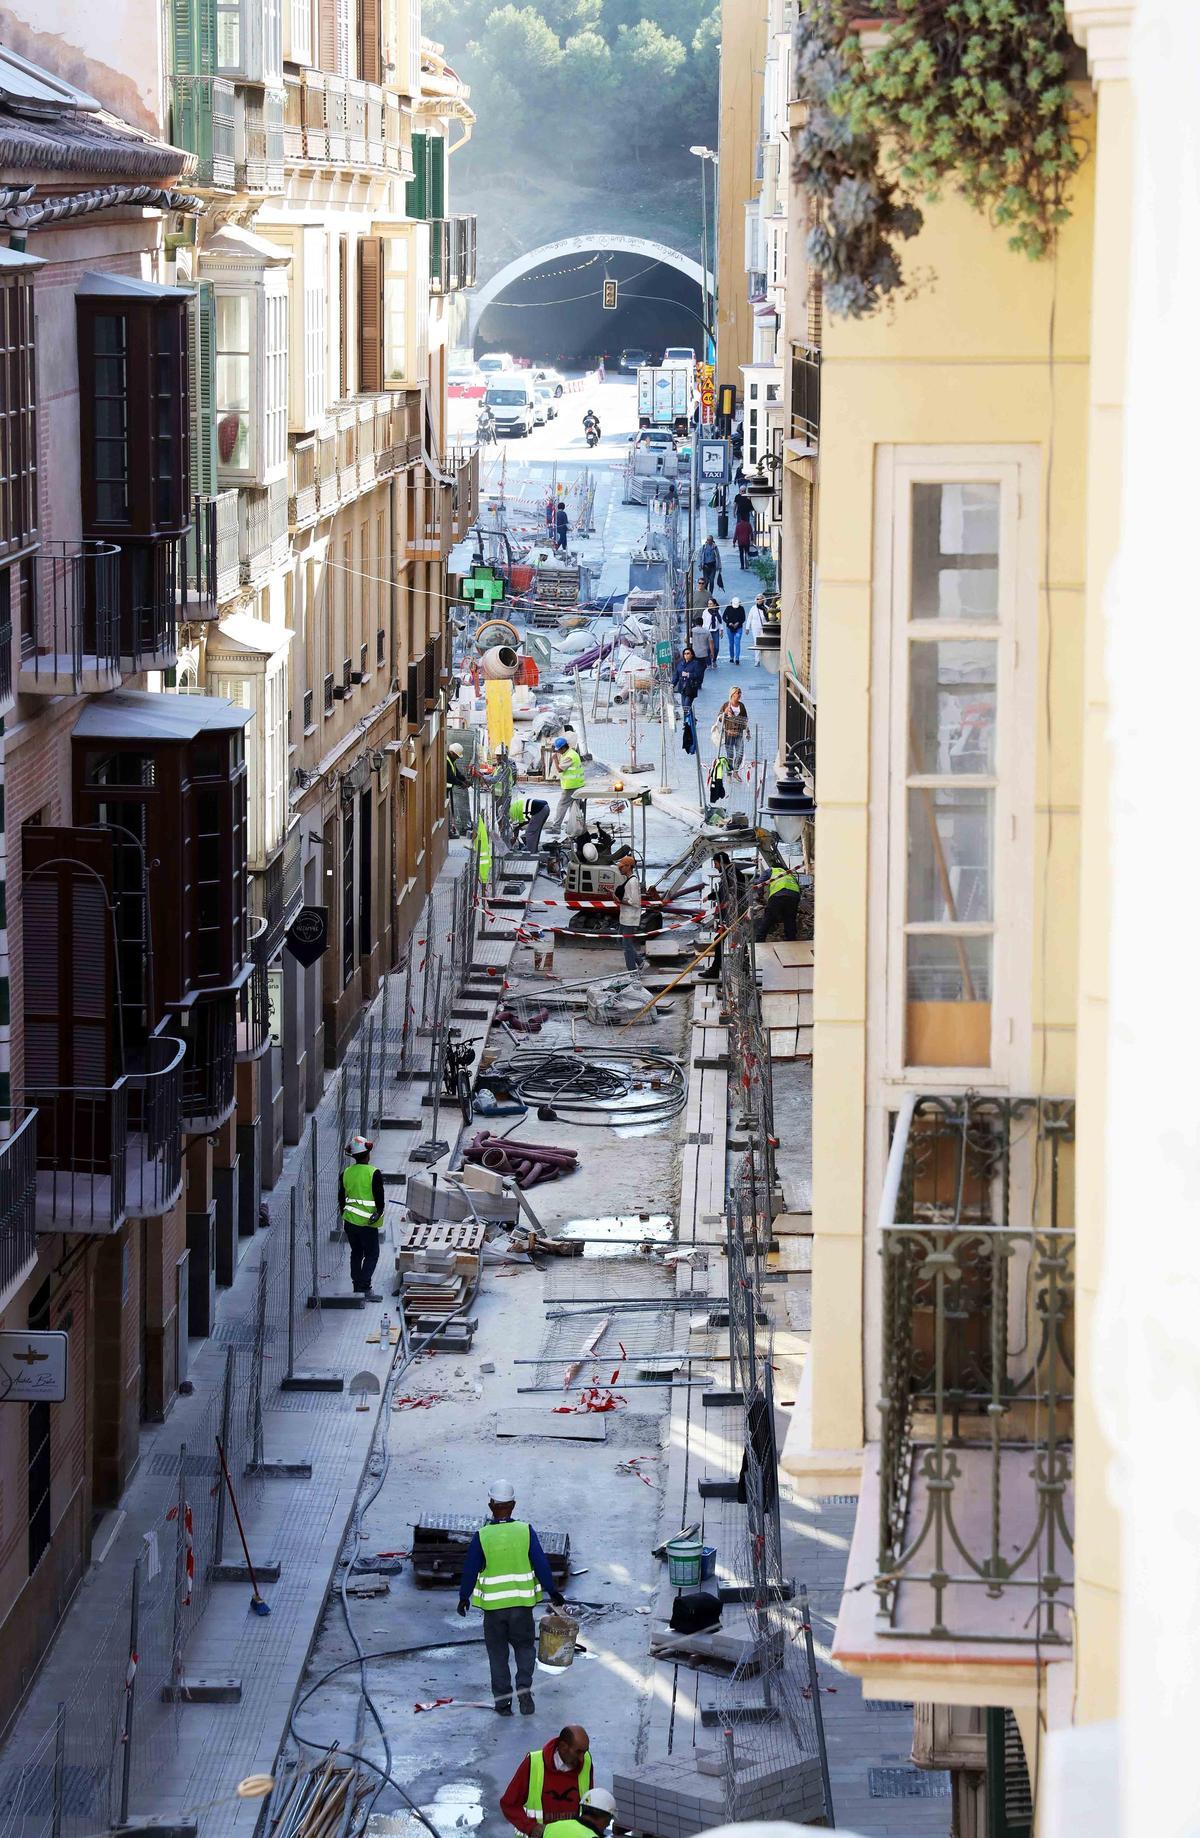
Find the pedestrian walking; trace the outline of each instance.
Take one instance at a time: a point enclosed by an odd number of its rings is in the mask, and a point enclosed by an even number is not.
[[[647,961],[641,947],[640,937],[642,890],[636,871],[636,858],[631,854],[625,854],[618,862],[618,870],[624,878],[616,885],[620,903],[618,922],[623,945],[625,966],[628,971],[635,972],[645,969]]]
[[[558,833],[572,801],[573,792],[583,787],[585,780],[584,768],[580,754],[570,744],[565,737],[559,736],[552,745],[557,765],[560,790],[560,797],[552,820],[549,826],[551,833]]]
[[[616,1801],[607,1790],[592,1787],[581,1801],[578,1816],[553,1822],[544,1828],[544,1838],[603,1838],[616,1815]]]
[[[753,528],[748,518],[744,516],[738,519],[734,527],[733,538],[738,554],[740,566],[744,571],[747,567],[753,546],[754,536]]]
[[[696,617],[690,636],[690,642],[696,658],[702,662],[706,669],[712,664],[712,644],[710,630],[701,611]]]
[[[705,663],[698,656],[690,643],[685,647],[682,658],[675,668],[672,678],[672,687],[678,692],[686,708],[699,693],[703,683],[706,667]]]
[[[729,655],[731,664],[740,667],[740,652],[746,624],[746,612],[739,598],[734,597],[730,600],[723,612],[723,621],[728,634]]]
[[[741,519],[752,520],[753,510],[752,499],[744,489],[739,489],[735,494],[732,505],[735,522]]]
[[[464,747],[458,742],[448,745],[446,759],[447,787],[450,805],[451,823],[451,833],[456,836],[466,835],[471,827],[469,777],[467,768],[463,765]]]
[[[350,1247],[350,1275],[353,1293],[378,1303],[383,1297],[372,1288],[372,1278],[379,1259],[385,1202],[382,1174],[370,1161],[372,1142],[356,1133],[347,1145],[347,1152],[352,1158],[339,1177],[338,1203],[344,1231]]]
[[[499,1809],[512,1828],[524,1838],[542,1838],[542,1827],[575,1817],[592,1784],[593,1766],[587,1731],[580,1726],[566,1726],[540,1749],[535,1749],[522,1759],[502,1796]]]
[[[514,830],[514,839],[523,852],[535,854],[539,851],[541,834],[549,817],[549,805],[546,800],[529,798],[517,793],[510,801],[509,818]]]
[[[728,699],[720,708],[714,727],[714,735],[719,729],[719,743],[732,771],[739,771],[742,764],[749,727],[748,713],[742,701],[741,687],[734,686]]]
[[[775,925],[782,924],[785,941],[795,941],[797,937],[797,924],[800,900],[799,884],[794,874],[787,867],[776,867],[771,870],[766,883],[764,904],[756,929],[756,940],[763,943]]]
[[[714,668],[719,662],[723,623],[719,607],[715,600],[710,600],[707,611],[712,659],[712,664]]]
[[[706,537],[700,552],[699,560],[701,587],[706,594],[711,593],[720,569],[720,554],[716,543],[711,534]]]
[[[560,500],[555,515],[556,546],[559,551],[566,552],[568,544],[569,524],[568,513],[564,502]]]
[[[547,537],[551,544],[555,543],[556,525],[556,503],[552,494],[547,500],[544,512]]]
[[[550,1568],[535,1530],[529,1523],[514,1518],[515,1489],[508,1480],[495,1480],[489,1491],[490,1520],[473,1535],[464,1562],[459,1585],[458,1615],[466,1616],[469,1605],[480,1608],[484,1616],[484,1633],[495,1711],[504,1717],[512,1714],[512,1682],[509,1657],[510,1648],[515,1662],[518,1703],[523,1715],[533,1714],[535,1707],[532,1690],[535,1648],[533,1609],[544,1590],[554,1607],[561,1607],[565,1599],[555,1586]]]

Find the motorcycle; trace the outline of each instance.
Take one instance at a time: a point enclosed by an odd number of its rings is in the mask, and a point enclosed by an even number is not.
[[[584,418],[584,430],[586,443],[589,448],[597,447],[601,438],[601,431],[599,422],[593,415]]]
[[[489,411],[479,416],[476,433],[477,443],[481,445],[496,441],[497,437],[494,419]]]

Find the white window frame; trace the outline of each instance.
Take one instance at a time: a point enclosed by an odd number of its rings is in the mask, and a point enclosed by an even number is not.
[[[877,714],[873,748],[872,843],[886,862],[887,914],[884,1035],[884,1074],[891,1083],[928,1089],[1028,1089],[1032,1071],[1032,1009],[1037,675],[1038,669],[1040,452],[1032,445],[881,447],[877,456],[875,678],[888,692],[874,699]],[[931,642],[995,640],[997,647],[992,886],[992,920],[978,929],[992,936],[990,1066],[906,1066],[908,793],[909,765],[909,641],[920,632]],[[910,620],[912,486],[923,483],[996,483],[1001,487],[998,621]],[[946,935],[968,935],[971,927],[946,927]],[[924,935],[938,929],[921,923]]]
[[[250,298],[250,396],[247,463],[243,468],[218,461],[218,482],[222,487],[255,484],[264,486],[287,475],[288,388],[288,303],[286,271],[276,268],[249,280],[214,278],[215,297]]]

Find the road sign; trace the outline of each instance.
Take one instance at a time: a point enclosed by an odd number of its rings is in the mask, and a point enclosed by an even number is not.
[[[714,419],[715,399],[714,368],[711,364],[704,363],[697,365],[697,374],[702,422],[712,423]]]
[[[325,906],[305,906],[301,908],[285,938],[286,946],[303,967],[311,967],[324,952],[328,942],[328,911]]]
[[[616,310],[618,303],[618,282],[614,279],[605,279],[603,283],[602,306],[604,310]]]
[[[61,1331],[0,1331],[0,1403],[62,1402],[66,1398],[68,1334]]]
[[[702,437],[698,443],[698,476],[705,485],[727,483],[730,478],[730,442],[719,438]]]
[[[658,641],[656,648],[656,660],[659,666],[669,666],[672,660],[672,647],[670,641]]]

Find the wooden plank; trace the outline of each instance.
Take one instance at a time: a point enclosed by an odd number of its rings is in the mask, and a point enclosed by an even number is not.
[[[550,1410],[526,1409],[509,1409],[504,1413],[496,1430],[497,1438],[527,1437],[600,1442],[606,1441],[607,1421],[604,1416],[593,1413],[554,1414]]]

